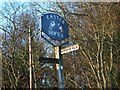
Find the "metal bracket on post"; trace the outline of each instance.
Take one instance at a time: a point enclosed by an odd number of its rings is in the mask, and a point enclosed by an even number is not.
[[[55,48],[55,58],[58,59],[59,59],[59,64],[56,64],[56,66],[58,77],[58,88],[61,88],[59,89],[64,88],[64,77],[63,73],[62,60],[61,51],[59,46],[58,46],[56,47]]]

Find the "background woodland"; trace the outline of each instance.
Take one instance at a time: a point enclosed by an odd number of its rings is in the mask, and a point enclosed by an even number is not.
[[[34,88],[38,88],[42,87],[40,79],[41,79],[45,71],[51,72],[52,72],[49,77],[53,76],[57,79],[57,77],[55,67],[51,71],[49,67],[42,67],[42,65],[39,61],[39,57],[50,57],[54,58],[54,47],[53,47],[43,39],[41,37],[41,26],[40,19],[42,15],[46,13],[53,12],[58,14],[62,16],[67,22],[69,26],[69,44],[62,47],[65,47],[76,44],[79,44],[80,48],[78,51],[71,52],[63,55],[64,76],[65,84],[65,88],[78,88],[82,89],[89,88],[119,88],[120,90],[120,33],[119,28],[120,24],[120,3],[100,3],[70,2],[36,2],[32,3],[32,2],[27,3],[9,2],[4,5],[0,14],[3,18],[0,18],[0,30],[2,30],[2,47],[1,45],[2,53],[2,79],[3,77],[2,84],[2,88],[29,88],[29,65],[28,42],[28,30],[31,29],[32,49],[33,71],[33,81],[34,79],[33,86]],[[51,83],[51,87],[57,87],[57,80],[56,80],[55,84]],[[47,86],[42,86],[45,87]]]

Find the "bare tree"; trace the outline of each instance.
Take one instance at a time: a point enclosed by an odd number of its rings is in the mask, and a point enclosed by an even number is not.
[[[117,76],[117,69],[116,65],[118,65],[118,63],[114,63],[114,61],[119,61],[115,57],[117,54],[119,49],[120,48],[116,47],[115,38],[117,38],[118,23],[117,18],[118,20],[118,13],[115,11],[119,10],[119,3],[81,3],[75,2],[67,3],[61,2],[63,3],[52,3],[49,10],[52,12],[55,12],[62,15],[66,20],[69,24],[70,36],[70,40],[73,44],[78,42],[80,46],[80,50],[77,52],[72,52],[75,54],[66,54],[64,57],[65,69],[65,73],[66,87],[76,87],[83,88],[87,87],[92,88],[99,88],[103,89],[110,88],[114,88],[113,85],[115,85],[115,87],[118,87]],[[74,78],[80,78],[78,81]],[[68,64],[69,68],[65,65]],[[71,55],[73,56],[71,60]]]
[[[3,88],[20,88],[18,87],[25,88],[29,88],[29,70],[28,65],[29,67],[28,58],[28,29],[31,29],[32,48],[32,55],[35,57],[32,57],[34,61],[31,63],[37,63],[39,58],[41,55],[45,55],[44,47],[42,41],[40,41],[38,34],[40,34],[39,31],[39,26],[37,17],[38,18],[32,10],[28,9],[28,5],[30,9],[29,3],[25,3],[21,5],[20,3],[6,3],[5,8],[4,6],[3,11],[0,11],[0,13],[4,19],[3,23],[0,25],[0,29],[4,31],[3,36],[3,43],[2,47],[3,55]],[[40,69],[37,67],[35,67],[34,71],[35,70]]]

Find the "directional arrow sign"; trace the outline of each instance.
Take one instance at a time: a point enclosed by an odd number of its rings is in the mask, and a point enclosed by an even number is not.
[[[41,63],[59,63],[59,59],[49,58],[40,57],[39,60]]]
[[[73,45],[69,47],[61,49],[61,54],[67,53],[73,51],[74,51],[79,49],[79,45],[77,44],[75,45]]]

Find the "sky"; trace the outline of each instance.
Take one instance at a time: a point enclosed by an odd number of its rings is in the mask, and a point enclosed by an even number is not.
[[[3,8],[1,8],[5,1],[6,2],[10,2],[8,1],[13,2],[51,2],[49,1],[57,2],[55,1],[60,2],[120,2],[120,0],[0,0],[0,10]]]
[[[4,0],[1,0],[0,3],[0,11],[2,8],[3,2],[2,1]]]

